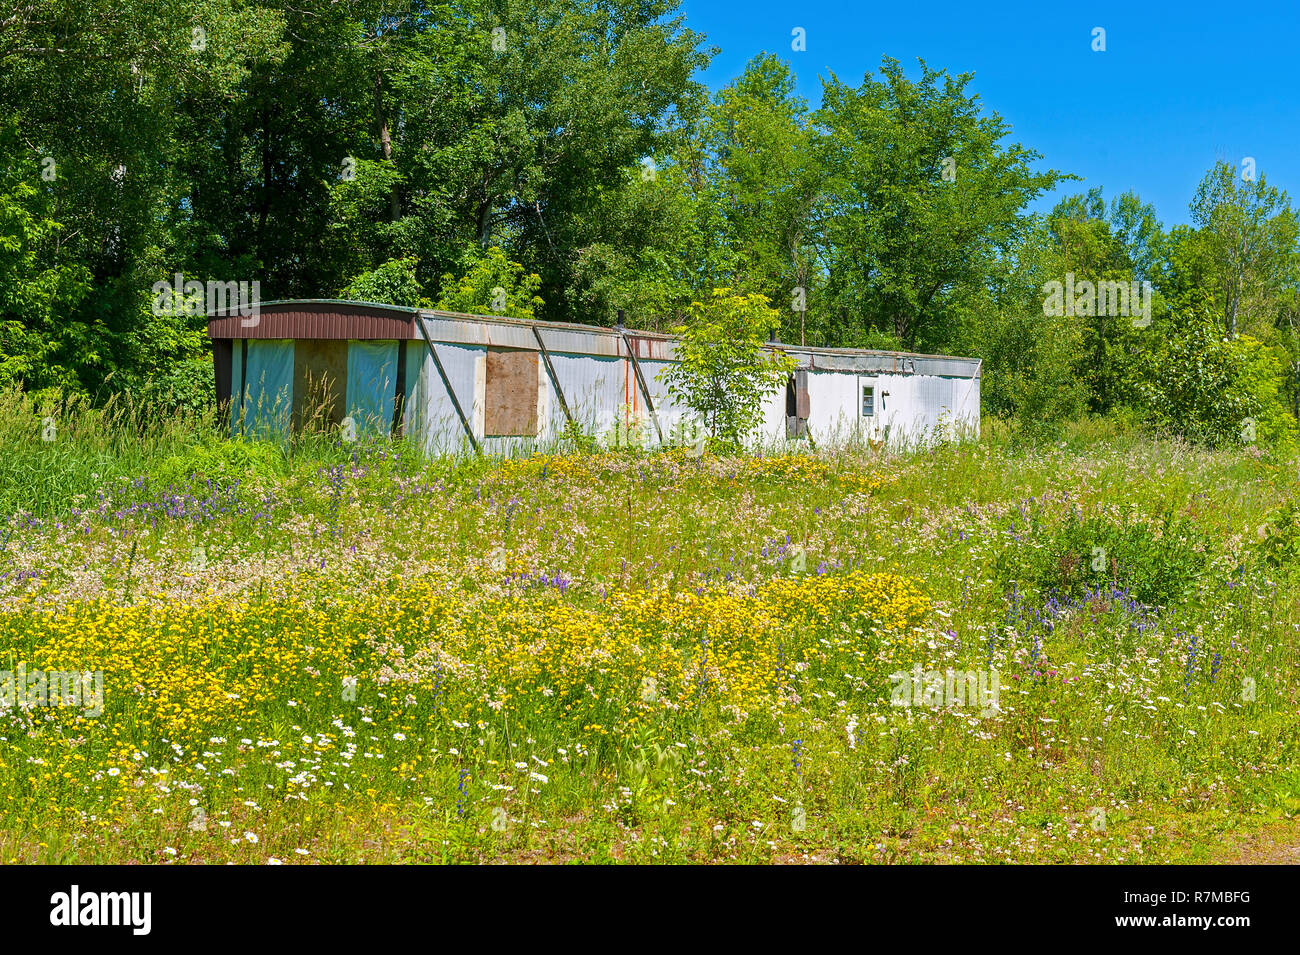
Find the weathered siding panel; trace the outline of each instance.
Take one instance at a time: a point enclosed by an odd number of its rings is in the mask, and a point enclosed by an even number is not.
[[[347,341],[311,339],[299,339],[294,344],[293,426],[298,431],[309,425],[319,427],[325,424],[339,425],[344,416],[343,399],[346,387],[348,346]]]
[[[630,375],[627,361],[618,358],[565,354],[552,354],[552,361],[576,420],[586,432],[601,437],[607,436],[613,431],[623,406],[629,397],[627,386]]]
[[[412,396],[412,404],[419,402],[420,425],[425,435],[424,448],[429,454],[456,453],[464,449],[468,443],[463,427],[441,378],[428,355],[426,344],[422,340],[418,346],[425,354],[425,362],[421,372],[421,394]],[[485,360],[485,351],[481,349],[433,342],[444,369],[462,407],[473,427],[476,420],[474,412],[477,398],[475,389],[476,371],[479,360]],[[475,437],[482,439],[481,425],[475,428]]]

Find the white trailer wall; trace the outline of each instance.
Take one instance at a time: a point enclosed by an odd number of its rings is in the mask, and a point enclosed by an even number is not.
[[[551,361],[571,413],[584,433],[602,437],[611,433],[620,419],[622,410],[630,398],[626,386],[627,360],[612,357],[570,354],[551,352]],[[559,418],[552,417],[552,435],[558,434],[564,428],[564,417],[557,398],[550,402]],[[546,384],[549,390],[555,390],[548,376]]]
[[[408,362],[413,352],[418,358],[419,373],[405,414],[410,435],[423,435],[422,448],[430,455],[457,453],[467,445],[463,426],[445,386],[423,341],[415,340],[408,345]],[[475,407],[478,359],[485,356],[485,349],[437,343],[438,357],[465,414],[472,424],[480,422],[476,435],[481,437],[481,397]]]
[[[665,351],[671,356],[671,341],[642,337],[633,341],[605,329],[538,325],[536,334],[526,323],[485,320],[452,321],[450,315],[422,320],[480,446],[492,454],[518,454],[546,448],[561,436],[568,421],[536,341],[541,335],[567,405],[582,431],[606,443],[619,439],[653,446],[659,439],[626,349],[634,346],[644,355],[638,359],[665,440],[694,424],[694,414],[673,401],[660,374],[674,363],[659,356]],[[785,347],[807,372],[808,408],[807,435],[823,446],[886,438],[891,445],[932,441],[942,435],[978,431],[979,399],[979,363],[973,360],[826,350],[801,350]],[[536,354],[538,372],[537,437],[485,436],[486,365],[489,348]],[[464,429],[422,338],[409,343],[407,432],[424,435],[423,446],[428,453],[456,452],[467,445]],[[756,444],[768,447],[787,445],[787,388],[780,386],[765,400]],[[875,385],[875,416],[862,417],[862,384]],[[629,412],[640,432],[629,435],[625,417]],[[657,357],[643,357],[651,349]]]

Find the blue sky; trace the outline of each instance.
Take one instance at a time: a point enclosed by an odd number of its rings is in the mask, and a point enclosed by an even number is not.
[[[1254,157],[1257,170],[1300,205],[1300,0],[1236,2],[1067,3],[1010,1],[987,5],[939,0],[886,4],[802,0],[798,2],[685,0],[681,10],[690,26],[721,50],[702,79],[714,90],[738,75],[751,57],[765,50],[788,60],[798,77],[798,91],[815,108],[820,102],[821,79],[833,73],[842,81],[857,86],[866,71],[877,72],[882,55],[895,57],[915,76],[918,58],[953,73],[974,72],[970,89],[979,95],[985,111],[998,113],[1013,127],[1010,139],[1043,154],[1039,166],[1077,174],[1083,182],[1067,182],[1034,209],[1049,209],[1058,197],[1102,185],[1107,199],[1131,188],[1153,205],[1166,228],[1189,220],[1188,205],[1203,174],[1219,158],[1240,167],[1244,157]],[[792,29],[806,30],[806,52],[791,51]],[[1106,52],[1092,51],[1093,27],[1106,29]]]

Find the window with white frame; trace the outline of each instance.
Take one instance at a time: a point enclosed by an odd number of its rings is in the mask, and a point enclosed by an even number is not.
[[[861,415],[864,417],[874,417],[876,413],[876,392],[874,384],[863,384],[861,387]]]

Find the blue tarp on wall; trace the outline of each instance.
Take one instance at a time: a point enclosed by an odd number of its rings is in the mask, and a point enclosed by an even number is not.
[[[392,423],[396,382],[398,345],[393,341],[350,341],[348,345],[346,415],[352,418],[358,435],[368,432],[387,435]]]
[[[245,373],[242,368],[241,348],[236,346],[232,365],[234,390],[237,394],[241,378],[246,383],[242,404],[242,416],[232,416],[232,429],[238,432],[240,423],[245,434],[263,434],[284,433],[289,430],[292,407],[292,395],[294,364],[294,342],[287,340],[249,340],[248,345],[248,365]]]

